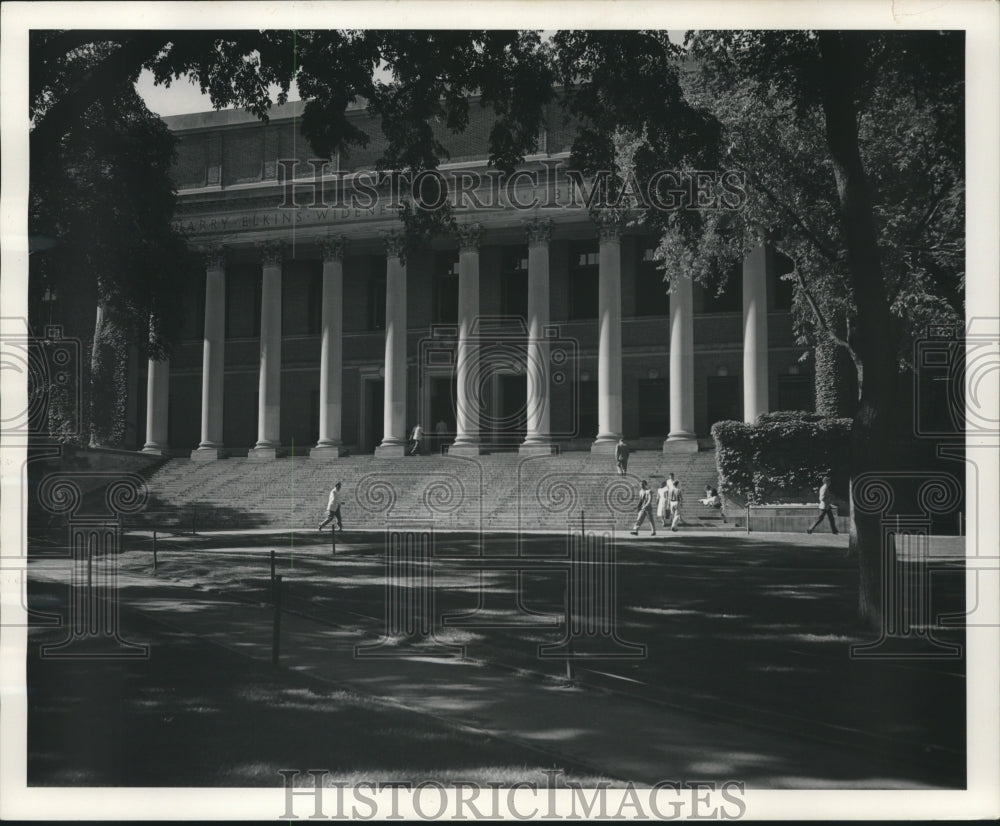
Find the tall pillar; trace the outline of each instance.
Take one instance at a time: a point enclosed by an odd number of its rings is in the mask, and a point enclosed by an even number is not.
[[[691,279],[682,275],[675,278],[671,286],[669,303],[670,315],[669,375],[670,393],[670,431],[667,439],[663,444],[663,452],[697,452],[698,447],[694,424],[694,358],[693,335],[693,285]]]
[[[207,460],[223,458],[227,455],[223,443],[224,357],[225,333],[225,266],[222,248],[213,248],[206,253],[206,283],[203,350],[202,398],[201,409],[201,438],[199,446],[190,456],[195,460]]]
[[[551,453],[555,451],[550,432],[550,386],[549,343],[545,336],[549,321],[549,244],[551,239],[552,219],[536,219],[526,223],[528,238],[528,336],[526,358],[527,376],[526,437],[518,451],[523,454]]]
[[[616,216],[606,216],[600,223],[598,314],[599,318],[598,365],[598,434],[591,448],[592,452],[613,453],[616,445],[622,434],[622,368],[621,345],[621,247],[620,242],[621,224]]]
[[[262,264],[262,289],[260,335],[260,359],[258,405],[258,439],[256,445],[248,454],[248,458],[261,459],[273,459],[284,454],[280,441],[281,357],[282,271],[283,251],[280,242],[267,242],[259,245]]]
[[[342,370],[343,348],[343,260],[347,245],[347,239],[340,237],[325,239],[322,245],[323,257],[323,273],[321,318],[322,330],[320,368],[319,411],[319,440],[309,455],[315,458],[327,458],[345,456],[347,451],[342,447]]]
[[[385,237],[387,252],[386,282],[385,356],[384,361],[385,378],[384,393],[384,439],[375,450],[375,456],[401,457],[405,455],[407,447],[406,418],[406,391],[407,379],[406,366],[407,344],[407,275],[402,235],[390,234]]]
[[[743,290],[743,332],[744,420],[749,423],[755,422],[758,416],[769,411],[767,284],[768,272],[773,254],[766,243],[761,243],[745,257],[742,270]]]
[[[147,388],[146,441],[141,452],[165,456],[169,454],[168,433],[169,377],[170,364],[169,359],[159,361],[150,359],[148,363]]]
[[[483,227],[479,224],[467,224],[458,227],[459,243],[458,337],[456,353],[456,438],[448,452],[459,455],[475,455],[482,452],[479,427],[479,406],[485,387],[484,376],[480,375],[478,364],[478,341],[473,334],[479,315],[479,250]]]

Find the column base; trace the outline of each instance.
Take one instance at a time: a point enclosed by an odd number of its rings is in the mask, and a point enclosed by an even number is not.
[[[190,458],[195,461],[211,461],[228,458],[229,454],[228,451],[220,447],[200,447],[191,452]]]
[[[247,460],[268,461],[278,459],[287,455],[287,450],[279,446],[274,447],[266,446],[256,446],[247,452]]]
[[[375,447],[374,456],[384,458],[392,458],[405,457],[409,451],[409,447],[408,443],[402,441],[394,440],[388,442],[384,442]]]
[[[447,455],[468,456],[475,456],[487,454],[489,451],[487,447],[480,443],[465,443],[461,444],[453,444],[447,447]]]
[[[518,446],[518,453],[521,455],[549,455],[558,454],[559,450],[556,444],[548,442],[525,442]]]
[[[158,455],[164,457],[169,457],[171,454],[169,447],[170,446],[147,443],[143,447],[140,452],[145,454],[154,455]]]
[[[605,436],[599,436],[592,444],[590,448],[591,453],[614,455],[620,436],[614,435],[609,437]]]
[[[699,451],[698,441],[696,437],[693,433],[682,433],[684,434],[670,435],[663,443],[662,448],[662,452],[666,454],[689,453],[695,453]]]
[[[343,445],[318,444],[311,449],[309,454],[311,458],[326,459],[342,457],[348,455],[348,451]]]

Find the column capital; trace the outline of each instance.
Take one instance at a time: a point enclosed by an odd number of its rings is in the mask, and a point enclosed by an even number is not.
[[[326,236],[320,240],[320,245],[324,261],[342,261],[346,254],[350,241],[345,236]]]
[[[220,244],[210,244],[198,249],[204,264],[207,269],[224,269],[227,249]]]
[[[284,259],[284,245],[279,241],[256,242],[255,246],[261,259],[261,263],[265,266],[280,266]]]
[[[464,252],[469,251],[478,251],[481,243],[484,229],[481,223],[471,223],[469,224],[459,224],[456,229],[460,251]]]
[[[601,210],[592,218],[598,226],[600,241],[604,242],[608,241],[615,242],[619,241],[626,222],[625,216],[616,210]]]
[[[543,219],[537,217],[523,222],[526,230],[529,246],[535,246],[546,245],[550,243],[553,229],[553,223],[552,219]]]
[[[386,232],[381,235],[385,244],[387,257],[394,257],[400,259],[401,262],[405,260],[406,244],[406,239],[404,234],[400,232]]]

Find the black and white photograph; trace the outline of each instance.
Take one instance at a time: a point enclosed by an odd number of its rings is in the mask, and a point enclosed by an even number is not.
[[[0,814],[4,819],[441,820],[993,818],[1000,815],[1000,206],[1000,7],[990,2],[457,3],[418,2],[2,3],[1,417]]]

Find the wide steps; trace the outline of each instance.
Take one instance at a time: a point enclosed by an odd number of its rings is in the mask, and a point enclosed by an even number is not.
[[[343,518],[349,526],[379,528],[387,524],[423,522],[449,528],[512,530],[558,529],[577,524],[582,511],[588,525],[614,525],[616,530],[628,530],[634,520],[639,479],[646,479],[654,491],[669,471],[685,484],[687,528],[732,529],[722,524],[717,512],[697,503],[706,484],[717,485],[714,451],[676,456],[641,451],[631,454],[627,477],[618,477],[612,457],[581,452],[539,457],[523,457],[509,452],[478,457],[423,456],[392,459],[356,455],[327,461],[298,456],[267,462],[233,458],[208,463],[175,458],[158,469],[148,480],[152,498],[146,512],[131,519],[134,524],[183,530],[223,528],[314,528],[324,516],[327,494],[335,481],[344,484]]]

